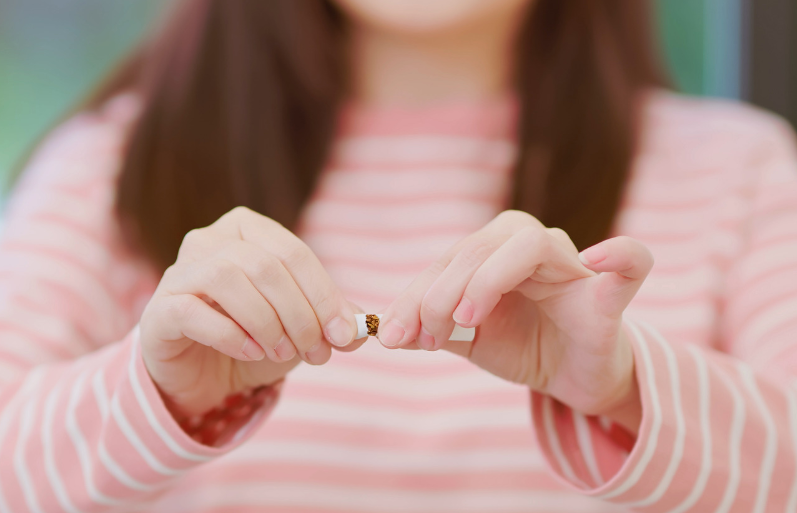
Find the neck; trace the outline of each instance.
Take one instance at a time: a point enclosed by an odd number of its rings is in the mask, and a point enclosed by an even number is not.
[[[350,93],[354,100],[360,103],[381,105],[422,106],[442,101],[483,100],[502,95],[509,90],[511,78],[512,50],[518,22],[522,16],[514,15],[484,20],[473,26],[463,27],[443,33],[406,35],[354,24],[351,30],[351,49],[352,81]]]

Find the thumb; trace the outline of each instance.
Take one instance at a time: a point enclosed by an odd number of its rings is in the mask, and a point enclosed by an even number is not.
[[[652,268],[654,261],[652,254],[642,243],[628,236],[618,236],[599,243],[586,249],[579,254],[579,259],[588,269],[601,273],[595,280],[595,288],[596,298],[607,315],[620,315],[637,292]]]

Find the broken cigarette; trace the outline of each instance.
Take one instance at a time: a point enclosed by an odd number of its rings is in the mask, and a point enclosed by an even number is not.
[[[357,334],[356,338],[359,339],[368,336],[376,336],[382,314],[355,314],[355,318],[357,326]],[[448,341],[453,341],[470,342],[474,340],[475,336],[475,328],[466,328],[456,324]]]

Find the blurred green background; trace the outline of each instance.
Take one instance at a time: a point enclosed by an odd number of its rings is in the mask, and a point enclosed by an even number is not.
[[[0,0],[0,174],[1,192],[7,182],[6,177],[44,130],[58,119],[106,73],[118,57],[141,37],[168,0]],[[664,50],[677,86],[687,93],[739,97],[742,86],[740,76],[740,0],[656,0],[656,9]]]

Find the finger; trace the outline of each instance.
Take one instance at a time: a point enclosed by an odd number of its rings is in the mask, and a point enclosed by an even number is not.
[[[265,355],[264,351],[248,334],[243,328],[230,318],[217,311],[201,299],[192,294],[164,295],[157,300],[161,306],[155,310],[163,317],[155,321],[164,326],[171,326],[173,330],[162,335],[165,340],[177,341],[186,338],[214,349],[232,358],[244,361],[255,361],[262,360]],[[162,355],[165,359],[176,356],[176,354]]]
[[[305,243],[281,225],[270,219],[240,206],[213,223],[229,232],[238,233],[241,239],[255,244],[276,256],[291,275],[313,309],[326,339],[335,346],[342,347],[352,342],[356,332],[353,311],[318,259]]]
[[[530,226],[542,228],[543,226],[537,219],[524,212],[509,210],[501,213],[475,233],[461,240],[451,248],[436,262],[420,274],[412,283],[385,311],[380,326],[378,336],[382,344],[387,347],[404,347],[415,340],[420,348],[429,350],[440,348],[434,336],[426,326],[427,321],[433,326],[438,338],[444,337],[449,326],[454,327],[449,307],[451,293],[449,289],[436,292],[429,303],[431,307],[422,320],[420,311],[428,290],[444,272],[460,252],[466,247],[482,244],[492,245],[495,241],[502,242],[508,239],[516,232]],[[469,268],[468,256],[463,256],[456,266]],[[434,304],[438,299],[442,302],[440,306]]]
[[[259,292],[237,264],[227,259],[215,258],[213,259],[170,268],[165,281],[171,294],[189,294],[206,296],[219,305],[223,310],[228,315],[252,337],[272,360],[278,363],[292,359],[295,353],[291,344],[274,309]]]
[[[434,341],[432,349],[436,350],[442,347],[448,340],[458,319],[453,315],[470,280],[479,268],[501,245],[505,240],[505,236],[488,232],[480,234],[463,247],[454,257],[448,265],[428,288],[421,301],[420,316],[422,331],[431,335]]]
[[[369,337],[365,336],[355,340],[349,344],[343,347],[333,346],[337,351],[344,352],[352,352],[362,346],[367,341]],[[352,310],[356,314],[364,314],[365,312],[361,307],[356,304],[350,303]]]
[[[472,269],[505,240],[512,236],[506,226],[492,222],[482,229],[462,239],[453,246],[437,261],[421,273],[393,302],[384,312],[377,336],[384,346],[390,348],[405,347],[414,341],[420,349],[433,350],[440,348],[434,336],[425,323],[433,324],[438,337],[445,337],[445,331],[451,332],[449,324],[453,330],[452,313],[459,296],[451,306],[451,293],[447,285],[449,277],[456,283],[455,272],[472,273]],[[434,292],[427,305],[427,311],[422,322],[421,310],[427,294],[432,286],[447,270],[456,259],[455,269],[446,274],[446,278],[441,281],[440,290]],[[457,258],[464,250],[465,254]]]
[[[584,250],[579,254],[579,258],[586,267],[594,271],[602,273],[596,280],[596,293],[599,299],[598,304],[604,309],[607,314],[620,314],[625,308],[637,292],[652,268],[654,263],[653,255],[646,246],[631,237],[619,236],[604,241]]]
[[[318,365],[328,362],[331,352],[323,336],[320,323],[316,313],[292,276],[278,258],[255,244],[245,241],[238,241],[225,246],[219,255],[228,258],[241,268],[256,289],[274,309],[283,329],[287,335],[287,339],[306,362]]]
[[[492,254],[476,272],[468,284],[454,314],[459,324],[465,327],[472,327],[480,325],[492,311],[504,295],[513,290],[519,285],[530,278],[548,283],[558,283],[591,276],[594,274],[579,261],[577,254],[557,237],[552,235],[545,229],[530,227],[518,232]]]

